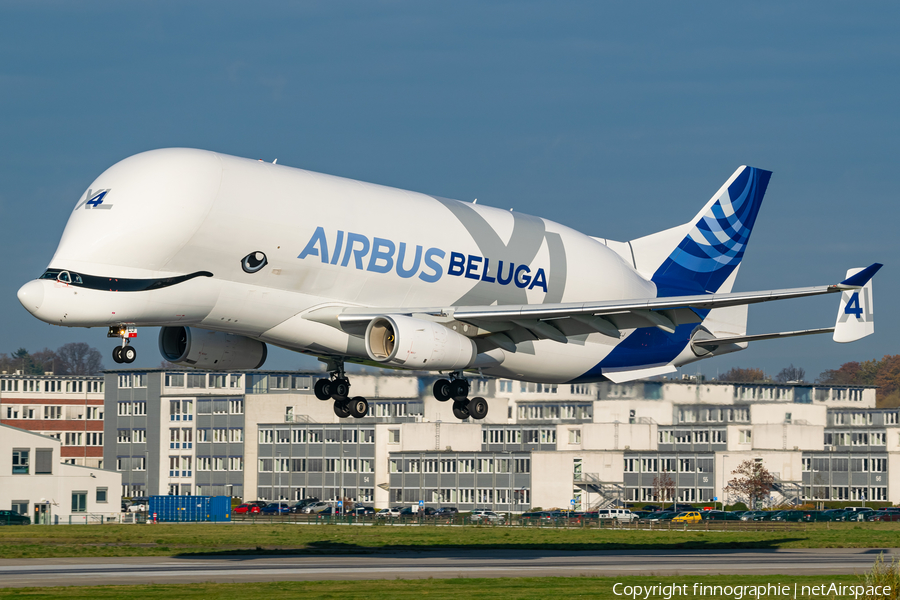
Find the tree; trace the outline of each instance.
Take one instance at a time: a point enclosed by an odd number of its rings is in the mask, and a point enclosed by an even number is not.
[[[803,382],[805,377],[805,370],[791,364],[790,366],[783,369],[776,375],[775,380],[780,383],[797,382]]]
[[[665,502],[671,499],[674,499],[675,491],[675,483],[666,471],[655,477],[652,483],[655,501]]]
[[[855,385],[864,386],[878,386],[876,393],[877,405],[882,408],[900,405],[900,355],[886,355],[880,360],[870,360],[862,363],[856,362],[850,362],[843,364],[839,369],[823,371],[817,379],[817,384],[851,386]]]
[[[57,354],[60,365],[56,372],[74,375],[92,375],[99,374],[103,369],[102,358],[100,352],[85,343],[77,343],[73,342],[64,345],[59,348]]]
[[[749,383],[765,381],[766,378],[763,370],[756,368],[743,368],[735,367],[718,377],[718,381],[722,382],[743,383]]]
[[[736,476],[727,484],[725,491],[735,495],[742,499],[748,499],[752,509],[755,509],[758,501],[767,497],[774,486],[774,477],[764,466],[761,460],[745,460],[731,474]]]

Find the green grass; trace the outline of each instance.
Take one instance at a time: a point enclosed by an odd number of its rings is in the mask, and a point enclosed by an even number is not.
[[[265,524],[201,524],[26,526],[0,528],[0,558],[159,556],[186,554],[270,554],[281,553],[300,554],[389,552],[411,550],[473,549],[612,550],[666,549],[835,548],[900,548],[900,522],[887,523],[820,523],[794,529],[759,531],[652,531],[580,529],[546,529],[503,527],[413,527]]]
[[[286,582],[268,583],[155,585],[0,589],[0,598],[52,599],[56,598],[98,600],[127,597],[145,600],[171,600],[262,598],[266,600],[335,598],[348,599],[367,599],[388,597],[392,600],[435,598],[443,600],[469,600],[476,598],[528,599],[543,600],[582,598],[602,599],[617,598],[613,588],[616,584],[650,586],[657,584],[687,586],[688,593],[673,598],[702,598],[706,600],[735,600],[736,594],[694,594],[694,584],[713,586],[765,586],[769,584],[788,586],[790,593],[786,595],[764,595],[770,600],[794,598],[793,591],[795,582],[799,593],[803,585],[812,586],[826,584],[861,585],[861,578],[853,575],[819,576],[730,576],[626,577],[608,578],[602,577],[546,578],[448,579],[349,581]],[[815,598],[821,600],[832,596],[798,594],[796,598]],[[654,600],[666,598],[664,593],[649,595]],[[744,590],[743,598],[755,598]]]

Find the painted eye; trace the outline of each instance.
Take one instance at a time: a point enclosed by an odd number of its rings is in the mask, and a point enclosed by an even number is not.
[[[267,258],[265,254],[259,250],[255,252],[252,252],[242,259],[241,266],[244,272],[252,274],[261,270],[267,263]]]

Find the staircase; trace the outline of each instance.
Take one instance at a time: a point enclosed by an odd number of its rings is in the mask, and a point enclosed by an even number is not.
[[[574,474],[574,485],[588,493],[592,494],[596,494],[600,496],[598,500],[590,504],[588,510],[594,510],[613,507],[624,507],[625,491],[624,484],[615,482],[605,482],[600,479],[598,474],[588,473]]]

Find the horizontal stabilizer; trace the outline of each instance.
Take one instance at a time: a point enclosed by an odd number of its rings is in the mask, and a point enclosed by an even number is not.
[[[821,328],[799,331],[749,335],[726,337],[719,337],[703,339],[694,339],[691,345],[703,348],[713,348],[721,345],[730,344],[734,344],[774,339],[781,339],[789,337],[794,337],[834,332],[836,328]]]
[[[845,285],[851,288],[842,290],[840,303],[833,338],[835,342],[844,343],[855,341],[874,333],[874,313],[872,287],[872,275],[882,266],[877,263],[864,269],[852,269],[848,270],[846,279],[840,284],[842,289]]]

